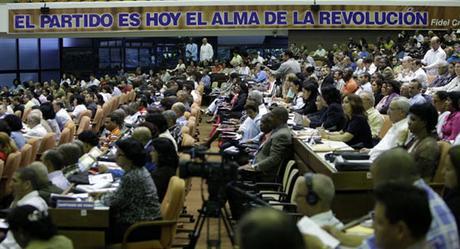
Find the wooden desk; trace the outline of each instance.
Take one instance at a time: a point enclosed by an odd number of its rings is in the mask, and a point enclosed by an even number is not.
[[[109,226],[109,209],[101,210],[97,209],[91,210],[69,209],[49,209],[49,212],[55,225],[57,226],[59,233],[66,236],[72,240],[75,249],[102,249],[106,248],[107,234],[107,230]]]
[[[331,177],[335,185],[336,193],[332,207],[333,211],[340,220],[346,221],[360,217],[368,213],[373,207],[374,203],[372,193],[373,186],[369,171],[357,171],[339,172],[334,169],[325,159],[315,152],[298,138],[293,138],[294,158],[299,168],[301,174],[308,172],[321,173]]]

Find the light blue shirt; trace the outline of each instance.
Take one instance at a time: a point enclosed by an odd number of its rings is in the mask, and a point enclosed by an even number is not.
[[[423,104],[427,101],[426,100],[420,93],[416,95],[409,99],[410,104],[411,106],[415,104]]]
[[[19,131],[13,131],[15,132],[11,132],[11,137],[14,141],[15,142],[17,147],[19,150],[22,149],[26,142],[24,137],[22,133]]]
[[[198,49],[197,44],[193,43],[189,43],[187,44],[185,49],[186,53],[186,58],[190,58],[195,61],[199,60],[198,59],[197,50]]]
[[[254,80],[259,83],[265,82],[267,79],[268,78],[266,72],[263,70],[262,70],[258,72],[255,79]]]
[[[435,249],[458,249],[460,248],[458,235],[456,221],[450,210],[441,197],[421,179],[414,182],[414,185],[422,189],[428,194],[429,204],[432,216],[432,222],[429,230],[426,236],[426,240],[431,247]],[[368,248],[377,249],[375,241],[375,236],[373,236],[366,241],[359,247],[362,249]]]
[[[252,119],[248,116],[244,121],[240,127],[239,130],[243,132],[242,137],[240,142],[243,143],[247,142],[247,141],[252,139],[257,136],[260,132],[260,121],[261,117],[259,114],[253,119]]]

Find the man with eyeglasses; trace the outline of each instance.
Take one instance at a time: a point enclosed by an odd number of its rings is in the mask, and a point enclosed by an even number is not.
[[[385,135],[376,146],[370,150],[366,148],[362,149],[361,152],[368,152],[370,156],[370,160],[373,160],[383,152],[392,148],[403,145],[407,139],[408,135],[408,121],[407,116],[410,108],[410,104],[407,98],[403,97],[397,97],[392,100],[388,109],[389,118],[392,123],[392,125]]]

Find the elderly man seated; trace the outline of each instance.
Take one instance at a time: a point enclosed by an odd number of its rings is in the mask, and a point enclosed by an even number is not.
[[[295,200],[298,212],[305,216],[307,216],[320,227],[327,225],[340,229],[344,226],[333,214],[331,208],[335,193],[335,188],[331,178],[325,175],[319,174],[308,173],[302,177],[298,177],[294,188]]]
[[[240,166],[239,170],[246,171],[252,171],[261,172],[261,180],[266,181],[274,181],[277,173],[282,162],[289,158],[292,145],[292,137],[289,129],[287,125],[287,121],[289,117],[288,112],[284,107],[276,107],[269,114],[272,118],[273,128],[269,136],[264,139],[255,155],[255,157],[251,164]]]
[[[29,139],[30,138],[35,137],[42,138],[47,134],[47,130],[45,128],[41,123],[42,119],[40,114],[36,112],[31,112],[28,117],[27,122],[27,123],[29,130],[25,133],[25,137]]]
[[[395,97],[391,102],[389,106],[388,114],[392,124],[391,128],[387,132],[380,142],[375,146],[371,149],[361,149],[361,152],[368,152],[372,161],[379,156],[383,152],[390,149],[400,146],[404,144],[408,137],[409,130],[408,129],[408,118],[407,118],[410,106],[408,99],[404,97]]]

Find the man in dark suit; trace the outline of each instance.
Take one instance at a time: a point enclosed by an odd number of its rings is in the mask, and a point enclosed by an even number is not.
[[[284,107],[276,107],[267,115],[271,115],[272,123],[274,127],[269,136],[261,143],[259,148],[252,163],[240,167],[239,170],[262,172],[261,181],[274,181],[282,162],[285,162],[291,154],[292,142],[292,137],[289,129],[287,125],[287,121],[289,117],[288,112]]]

